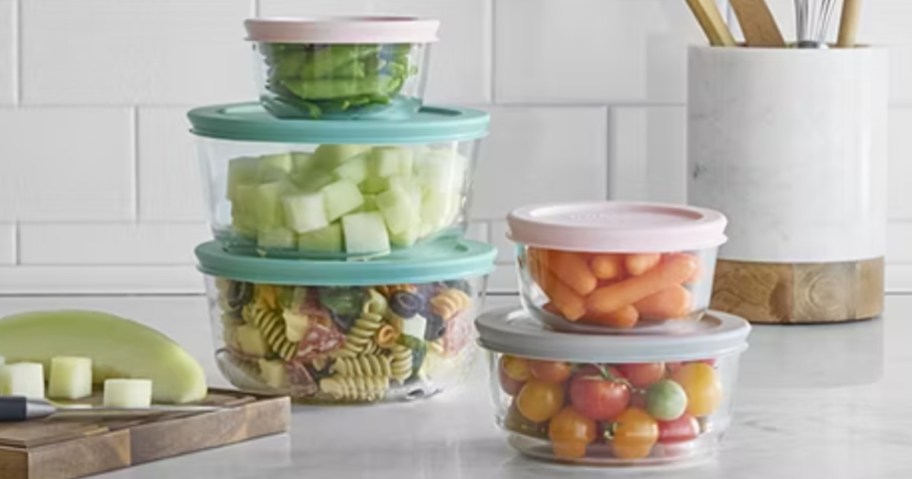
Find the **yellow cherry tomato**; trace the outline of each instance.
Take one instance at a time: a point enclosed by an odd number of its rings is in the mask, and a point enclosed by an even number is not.
[[[697,362],[684,365],[673,374],[672,379],[683,387],[688,401],[686,412],[695,417],[704,417],[714,412],[722,402],[723,394],[723,387],[720,379],[715,369],[706,363]]]
[[[503,355],[500,360],[500,366],[506,375],[515,381],[524,382],[530,379],[531,375],[531,371],[529,361],[523,358],[507,355]]]
[[[538,423],[546,421],[551,418],[560,411],[564,404],[564,389],[562,384],[545,382],[536,379],[532,379],[525,383],[515,399],[517,408],[526,419]]]
[[[616,418],[612,431],[612,446],[615,456],[626,459],[635,459],[648,456],[653,445],[657,442],[659,434],[658,422],[645,411],[639,408],[632,407],[624,411]]]
[[[589,419],[578,412],[571,406],[567,406],[555,415],[549,422],[548,435],[552,443],[553,452],[558,458],[565,459],[581,458],[585,456],[587,445],[593,442],[596,438],[597,428],[595,421]]]

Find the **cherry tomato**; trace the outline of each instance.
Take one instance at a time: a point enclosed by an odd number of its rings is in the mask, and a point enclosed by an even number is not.
[[[700,429],[698,421],[692,415],[686,414],[672,421],[658,421],[659,435],[658,442],[664,444],[677,443],[692,440],[698,436]]]
[[[629,407],[633,407],[643,409],[647,409],[647,395],[645,391],[638,391],[632,393],[630,402]]]
[[[500,366],[504,371],[506,375],[515,380],[521,382],[527,381],[531,376],[531,372],[528,360],[513,356],[505,355],[500,358]]]
[[[499,382],[501,387],[505,393],[511,396],[515,396],[520,390],[525,382],[518,381],[510,377],[502,367],[498,367],[498,374]]]
[[[584,416],[593,420],[612,420],[630,404],[631,391],[627,385],[613,377],[610,371],[607,371],[608,378],[600,372],[596,374],[585,372],[579,373],[571,379],[569,392],[571,404]]]
[[[525,418],[518,410],[514,401],[509,408],[506,415],[503,420],[503,425],[507,430],[523,434],[524,435],[536,437],[543,439],[548,439],[548,432],[547,423],[534,423]]]
[[[571,376],[572,372],[569,364],[564,362],[555,361],[529,360],[529,364],[531,376],[537,379],[548,382],[557,383],[561,383],[565,381]]]
[[[657,422],[644,410],[637,408],[629,408],[618,416],[613,427],[612,444],[615,455],[627,459],[635,459],[645,457],[649,454],[653,445],[657,442],[659,433]]]
[[[572,407],[568,406],[563,409],[554,416],[549,423],[548,436],[551,441],[554,454],[559,458],[568,459],[584,457],[586,451],[586,446],[594,441],[596,437],[597,427],[595,422],[583,416]]]
[[[671,378],[685,390],[688,402],[686,412],[691,415],[697,417],[707,416],[716,410],[721,403],[723,395],[723,388],[719,377],[714,368],[704,363],[689,363],[681,367]]]
[[[678,418],[684,413],[688,403],[688,399],[685,390],[677,383],[671,380],[665,379],[651,385],[647,391],[647,410],[655,419],[663,421],[670,421]]]
[[[683,363],[681,362],[667,362],[666,364],[666,368],[669,375],[673,375],[676,371],[682,367]]]
[[[707,359],[692,361],[688,361],[687,364],[694,363],[702,363],[706,364],[710,366],[715,366],[716,364],[716,359],[712,358],[708,359]]]
[[[621,364],[617,366],[618,371],[635,387],[643,389],[657,382],[663,378],[665,374],[665,364],[660,362],[658,363],[645,363]]]
[[[563,406],[565,397],[563,385],[556,383],[550,383],[531,378],[521,389],[515,400],[517,408],[523,416],[531,421],[538,423],[546,421],[559,412]]]

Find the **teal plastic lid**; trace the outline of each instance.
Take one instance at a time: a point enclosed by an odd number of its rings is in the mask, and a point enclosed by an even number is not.
[[[418,112],[406,119],[386,120],[328,121],[304,119],[280,119],[271,115],[258,103],[245,103],[209,106],[192,109],[188,114],[193,133],[203,137],[242,141],[325,144],[413,144],[471,140],[481,138],[487,135],[490,118],[488,113],[472,109],[438,106],[423,106]]]
[[[363,286],[393,284],[420,283],[468,278],[486,275],[493,271],[496,250],[493,246],[475,241],[455,239],[446,239],[367,261],[338,261],[266,258],[229,254],[217,241],[209,241],[198,246],[195,251],[199,263],[198,270],[207,275],[254,283],[309,286]]]

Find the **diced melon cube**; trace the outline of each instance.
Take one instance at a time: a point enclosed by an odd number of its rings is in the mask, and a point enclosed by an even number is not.
[[[288,228],[276,226],[277,227],[270,227],[258,230],[257,239],[257,246],[261,249],[293,249],[296,245],[296,240],[294,232]]]
[[[364,200],[362,194],[355,183],[347,180],[340,180],[326,186],[321,190],[324,195],[324,203],[328,220],[333,221],[354,210],[361,206]]]
[[[360,208],[359,208],[358,212],[380,211],[376,201],[377,195],[371,194],[364,194],[364,202]]]
[[[236,339],[241,350],[244,354],[256,357],[263,357],[267,355],[269,348],[259,329],[252,325],[246,324],[238,327]]]
[[[367,212],[347,215],[342,218],[342,222],[346,252],[354,254],[380,253],[389,251],[390,244],[388,232],[382,215],[377,212]]]
[[[48,388],[48,397],[74,400],[89,397],[92,393],[92,359],[85,357],[62,357],[52,357],[49,375]]]
[[[264,183],[277,181],[285,179],[290,173],[292,169],[292,155],[288,152],[259,156],[257,176],[260,183]]]
[[[148,379],[107,379],[104,383],[103,404],[105,407],[116,408],[124,408],[135,409],[148,408],[151,406],[152,394],[152,381]]]
[[[235,190],[235,197],[231,205],[232,227],[240,234],[252,237],[256,235],[257,222],[256,209],[257,195],[259,184],[243,184],[237,186]]]
[[[336,181],[336,178],[333,174],[324,172],[320,170],[314,169],[306,173],[301,177],[297,178],[295,183],[303,192],[315,192],[320,190],[324,187]]]
[[[318,167],[326,171],[331,171],[347,160],[353,157],[366,152],[371,149],[369,145],[337,145],[325,144],[317,147],[314,153],[315,160]]]
[[[291,152],[292,162],[292,171],[294,174],[307,172],[315,165],[314,154],[309,152]]]
[[[414,202],[414,197],[402,187],[391,187],[390,189],[376,196],[376,202],[379,209],[383,216],[389,231],[391,235],[398,235],[403,233],[418,223],[420,219],[419,212],[420,214],[419,205]]]
[[[375,147],[371,152],[370,159],[371,173],[380,177],[388,177],[396,175],[400,175],[407,176],[411,174],[414,158],[412,149],[404,147]]]
[[[442,190],[458,190],[462,188],[467,172],[468,162],[466,158],[451,150],[441,149],[431,150],[431,151],[416,162],[415,168],[416,176],[429,189]]]
[[[409,193],[415,205],[420,205],[422,201],[423,191],[420,184],[412,177],[396,176],[388,178],[390,189],[400,188]]]
[[[238,199],[238,188],[243,185],[254,185],[258,183],[258,166],[259,158],[255,157],[241,157],[230,160],[228,166],[227,189],[226,196],[229,200],[234,201]]]
[[[329,224],[326,214],[326,210],[324,204],[324,195],[320,192],[285,196],[283,199],[283,204],[285,216],[285,224],[292,230],[298,233],[302,233],[323,228]]]
[[[386,190],[389,186],[387,178],[376,176],[368,176],[360,185],[361,191],[365,194],[376,194]]]
[[[454,196],[450,193],[438,190],[427,189],[424,193],[421,206],[420,221],[424,224],[434,225],[434,229],[444,226],[451,220],[453,210],[457,209],[457,206],[453,204],[454,200]]]
[[[260,359],[258,362],[262,378],[266,383],[269,386],[276,389],[283,389],[287,388],[289,384],[287,371],[283,362],[274,360],[270,360]]]
[[[0,395],[24,396],[28,398],[41,399],[45,398],[45,386],[43,370],[43,364],[39,363],[33,363],[23,362],[19,363],[11,364],[0,367]]]
[[[401,248],[405,248],[413,246],[418,240],[420,232],[420,223],[416,222],[404,231],[398,234],[390,234],[390,241],[393,246]]]
[[[355,184],[359,184],[365,180],[368,176],[368,156],[363,154],[349,159],[336,168],[334,171],[336,178],[348,180]]]
[[[342,252],[344,247],[342,225],[337,222],[321,229],[312,231],[299,235],[298,240],[298,247],[300,251],[337,252]]]
[[[281,198],[285,194],[291,189],[287,182],[279,181],[258,185],[256,193],[254,210],[252,212],[256,218],[256,224],[258,229],[263,229],[284,225],[284,217]]]

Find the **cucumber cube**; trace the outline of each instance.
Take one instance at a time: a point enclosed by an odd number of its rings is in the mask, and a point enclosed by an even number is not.
[[[327,172],[333,170],[347,160],[370,150],[370,146],[366,145],[336,145],[326,144],[318,146],[314,153],[314,159],[317,166]]]
[[[152,381],[148,379],[107,379],[104,383],[103,403],[105,407],[116,408],[128,408],[133,409],[150,408],[152,400]]]
[[[346,252],[354,254],[381,253],[389,251],[390,243],[387,229],[382,215],[377,212],[367,212],[347,215],[342,218],[342,223]]]
[[[263,357],[267,355],[269,348],[259,329],[252,325],[246,324],[238,327],[236,339],[242,352],[247,355],[255,357]]]
[[[338,222],[321,229],[312,231],[299,235],[298,240],[298,248],[302,251],[314,251],[331,253],[338,252],[342,252],[344,247],[342,226]]]
[[[366,194],[376,194],[386,190],[389,186],[388,179],[382,177],[369,175],[360,185],[362,192]]]
[[[419,234],[422,237],[448,226],[458,217],[462,204],[462,197],[461,193],[457,193],[435,190],[425,190],[423,197],[420,216],[420,221],[422,225],[422,229]]]
[[[340,180],[326,186],[321,190],[323,193],[327,219],[333,221],[358,208],[363,204],[364,199],[356,184],[348,180]]]
[[[454,151],[445,149],[432,150],[418,161],[415,166],[416,175],[421,183],[427,188],[437,190],[460,190],[464,183],[468,165],[468,160]]]
[[[259,184],[243,184],[236,187],[235,193],[235,197],[231,205],[232,226],[236,232],[242,235],[252,237],[256,236],[257,222],[256,207]]]
[[[376,201],[377,195],[369,194],[364,195],[364,202],[360,208],[359,208],[358,212],[362,212],[379,211],[379,207]]]
[[[259,185],[257,189],[254,209],[252,212],[256,219],[257,229],[267,229],[273,227],[284,225],[284,215],[282,209],[281,197],[292,188],[284,181],[276,181]]]
[[[326,214],[324,203],[324,195],[320,192],[315,193],[308,193],[283,197],[283,207],[285,214],[285,224],[292,230],[298,233],[303,233],[325,227],[329,224]]]
[[[260,359],[258,363],[261,372],[261,376],[268,386],[277,389],[284,389],[289,386],[288,377],[284,363],[280,361]]]
[[[390,234],[390,241],[393,246],[401,248],[405,248],[413,246],[418,241],[420,230],[420,223],[416,222],[404,231],[398,234]]]
[[[228,168],[227,189],[226,196],[229,200],[234,201],[238,199],[238,190],[241,186],[248,185],[256,185],[258,182],[258,168],[259,158],[255,157],[239,157],[229,161]]]
[[[305,173],[313,167],[315,163],[314,158],[314,154],[309,152],[291,152],[292,162],[292,172],[296,174],[299,173]]]
[[[365,180],[368,176],[368,160],[367,156],[362,154],[352,158],[346,161],[336,168],[334,171],[336,178],[348,180],[355,184],[359,184]]]
[[[318,169],[314,169],[300,177],[296,177],[296,183],[303,192],[317,192],[327,185],[332,183],[337,180],[333,174],[324,172]]]
[[[375,147],[371,152],[370,160],[372,173],[377,176],[386,178],[391,176],[398,175],[409,176],[412,171],[412,167],[414,159],[412,149],[401,147]]]
[[[48,385],[48,397],[73,400],[87,397],[92,394],[92,359],[85,357],[53,357],[51,362]]]
[[[404,233],[410,228],[419,223],[420,217],[420,213],[419,204],[415,203],[414,198],[410,193],[403,188],[399,187],[393,187],[388,190],[376,196],[376,202],[379,209],[382,214],[391,235],[398,235]]]
[[[284,179],[289,175],[292,169],[292,155],[288,152],[268,155],[263,155],[259,157],[257,175],[258,179],[261,183],[277,181]]]
[[[294,232],[287,228],[281,227],[270,227],[258,230],[257,241],[257,247],[263,250],[272,249],[293,249],[296,245],[296,240]]]
[[[43,369],[43,364],[37,363],[21,362],[0,367],[0,395],[24,396],[28,398],[37,399],[43,399],[45,396],[45,387]]]

